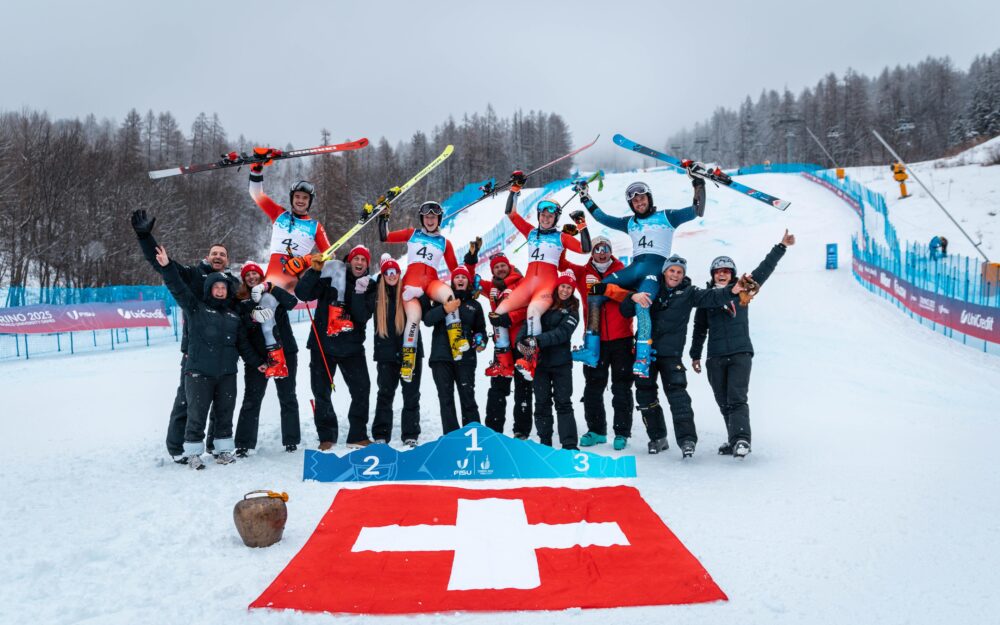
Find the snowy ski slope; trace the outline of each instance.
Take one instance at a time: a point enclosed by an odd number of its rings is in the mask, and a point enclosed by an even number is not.
[[[725,432],[704,375],[688,374],[701,443],[692,461],[682,461],[672,438],[668,453],[647,457],[641,419],[636,414],[632,447],[640,478],[631,481],[731,599],[723,604],[519,614],[516,622],[532,624],[702,623],[985,623],[995,619],[1000,501],[992,493],[1000,478],[997,461],[1000,359],[975,352],[922,327],[857,285],[850,273],[848,244],[858,218],[831,193],[795,175],[748,176],[749,183],[794,202],[786,214],[724,189],[709,188],[707,215],[679,231],[673,249],[688,258],[693,280],[702,283],[712,257],[728,253],[744,271],[752,269],[788,227],[799,238],[752,305],[751,326],[756,353],[750,396],[755,450],[744,463],[714,454]],[[0,547],[0,622],[133,624],[199,622],[330,623],[332,616],[245,610],[304,543],[338,491],[332,484],[301,483],[302,455],[280,452],[276,398],[271,391],[264,402],[258,455],[228,467],[211,464],[200,473],[162,462],[164,429],[178,374],[176,345],[148,349],[4,363],[0,474],[5,490],[0,522],[8,537]],[[269,549],[244,548],[232,525],[232,506],[245,492],[260,488],[287,490],[291,497],[284,541]],[[659,171],[611,176],[595,201],[611,213],[624,214],[623,189],[636,178],[650,183],[658,207],[686,206],[691,196],[685,177]],[[460,218],[451,235],[458,245],[494,224],[502,211],[502,199],[483,203]],[[408,623],[510,623],[513,615],[489,613],[406,617]],[[422,426],[425,440],[441,433],[430,375],[423,377]],[[299,394],[305,445],[316,445],[302,354]],[[827,242],[840,243],[841,270],[823,270]],[[349,397],[341,383],[333,399],[343,426]],[[484,377],[476,389],[482,412],[487,386]],[[578,489],[610,481],[563,481]],[[338,617],[336,623],[374,622],[366,617]],[[628,252],[627,239],[616,234],[616,252]],[[484,482],[489,488],[531,484]],[[575,395],[583,388],[582,373],[577,369]],[[524,248],[513,260],[525,267]]]

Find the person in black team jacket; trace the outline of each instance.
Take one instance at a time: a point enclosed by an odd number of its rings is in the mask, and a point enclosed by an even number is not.
[[[236,378],[238,357],[242,356],[248,367],[256,368],[262,373],[267,367],[252,348],[247,337],[247,328],[242,319],[230,306],[231,290],[230,284],[222,273],[212,273],[205,277],[202,294],[196,295],[182,279],[175,264],[171,263],[163,246],[157,248],[156,260],[163,269],[164,282],[178,304],[186,312],[188,327],[188,352],[184,367],[185,375],[185,389],[188,412],[183,447],[188,466],[193,469],[205,468],[200,456],[205,452],[205,429],[209,410],[214,407],[216,420],[214,433],[217,463],[228,464],[234,461],[233,450],[232,418],[236,400],[237,387]]]
[[[634,293],[620,304],[620,311],[625,318],[635,317],[639,305],[650,310],[652,347],[656,355],[650,366],[649,378],[636,377],[636,400],[649,436],[648,453],[656,454],[669,448],[663,410],[658,400],[657,373],[661,379],[670,408],[676,440],[684,458],[692,456],[698,439],[690,397],[687,391],[686,371],[681,359],[692,308],[721,307],[736,300],[741,287],[735,283],[728,288],[704,289],[694,286],[686,275],[686,260],[674,254],[667,260],[660,276],[657,296],[651,300],[647,293]]]
[[[391,439],[393,419],[393,403],[397,388],[402,385],[403,408],[401,414],[401,439],[408,447],[416,447],[420,433],[419,406],[423,354],[421,337],[419,331],[417,337],[417,357],[412,380],[408,382],[402,380],[400,376],[402,361],[402,336],[405,325],[405,316],[402,304],[400,281],[400,266],[390,255],[383,254],[379,264],[380,275],[367,291],[368,307],[373,312],[374,340],[373,360],[377,363],[377,390],[372,435],[376,443],[388,443]]]
[[[708,342],[706,367],[709,381],[727,427],[728,441],[719,448],[719,454],[742,458],[749,454],[751,437],[748,402],[748,390],[752,359],[754,352],[749,333],[748,303],[756,292],[755,286],[763,284],[771,275],[788,247],[795,244],[795,237],[786,230],[780,242],[774,246],[759,266],[740,280],[750,286],[750,290],[741,296],[740,304],[701,310],[696,314],[690,354],[694,371],[700,374],[703,345],[707,336]],[[730,257],[721,256],[714,259],[710,267],[712,278],[708,285],[725,286],[736,282],[736,266]]]
[[[533,387],[535,402],[535,427],[542,444],[552,446],[553,438],[553,403],[555,407],[560,443],[563,449],[578,449],[578,434],[572,402],[572,386],[573,378],[570,339],[579,322],[579,301],[574,294],[576,283],[571,273],[562,273],[557,278],[552,297],[552,305],[541,317],[541,333],[537,336],[529,336],[523,326],[517,340],[519,350],[528,358],[536,359]]]
[[[454,399],[456,385],[462,414],[462,426],[472,422],[480,422],[479,410],[475,398],[475,377],[478,353],[485,349],[487,333],[482,307],[472,294],[472,274],[465,265],[459,265],[452,273],[452,289],[456,298],[442,304],[433,301],[422,295],[423,323],[433,329],[429,363],[439,396],[443,434],[448,433],[459,428]],[[453,358],[447,330],[446,314],[458,310],[464,338],[475,348],[462,353],[458,361]]]
[[[248,337],[253,348],[269,367],[262,373],[248,366],[244,371],[244,395],[235,432],[236,457],[247,457],[249,449],[256,449],[261,405],[269,378],[274,378],[280,407],[282,442],[287,452],[294,452],[301,441],[298,402],[296,394],[297,344],[290,324],[289,313],[298,303],[297,297],[282,288],[263,281],[264,271],[256,263],[246,262],[240,271],[243,282],[237,293],[241,315],[249,325]]]
[[[325,263],[319,254],[313,256],[310,269],[303,273],[295,288],[295,294],[302,301],[317,301],[314,327],[310,333],[307,346],[310,350],[310,381],[315,403],[315,421],[321,450],[331,449],[338,439],[337,419],[331,400],[333,382],[332,377],[339,368],[348,388],[351,399],[347,417],[349,425],[347,440],[347,448],[361,448],[371,443],[367,434],[369,408],[370,380],[365,352],[365,327],[371,313],[368,307],[365,294],[370,280],[367,274],[371,253],[360,244],[347,253],[346,263],[335,259]],[[346,293],[343,302],[345,313],[352,323],[352,329],[330,336],[324,330],[329,324],[331,306],[340,306],[338,293]]]
[[[183,444],[187,418],[187,406],[184,383],[185,377],[184,371],[188,350],[188,323],[182,323],[180,380],[169,417],[166,444],[168,452],[176,463],[187,464],[187,458],[184,454]],[[195,293],[202,293],[205,277],[214,272],[223,272],[231,286],[230,292],[235,292],[240,280],[226,270],[229,261],[227,248],[220,244],[213,244],[204,259],[193,265],[183,265],[171,260],[170,264],[175,266],[183,282]],[[141,251],[144,257],[154,270],[162,276],[164,270],[157,261],[157,242],[151,234],[157,218],[148,216],[147,211],[139,209],[131,214],[131,224],[137,236]],[[213,410],[208,429],[211,436],[215,419]],[[211,451],[211,439],[208,450]]]

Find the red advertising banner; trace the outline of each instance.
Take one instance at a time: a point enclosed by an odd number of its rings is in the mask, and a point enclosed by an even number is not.
[[[165,311],[164,302],[159,300],[135,300],[112,303],[92,303],[68,305],[37,305],[9,308],[0,308],[0,333],[23,334],[40,334],[139,327],[170,326],[170,320]]]
[[[827,181],[817,177],[808,173],[802,173],[803,177],[826,188],[835,194],[845,202],[849,204],[858,215],[863,218],[862,209],[859,203],[852,197],[841,189]]]
[[[853,269],[855,275],[891,296],[915,314],[969,336],[1000,344],[1000,326],[995,322],[1000,313],[999,309],[968,303],[919,288],[885,271],[854,258]]]

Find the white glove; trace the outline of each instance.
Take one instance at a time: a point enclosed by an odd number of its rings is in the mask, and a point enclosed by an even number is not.
[[[252,311],[251,315],[252,319],[258,323],[263,323],[270,320],[274,317],[274,311],[269,308],[265,308],[258,306]]]
[[[409,301],[417,298],[423,295],[423,291],[420,287],[412,285],[408,285],[403,287],[402,298],[403,301]]]
[[[366,291],[371,279],[370,276],[365,275],[356,279],[355,289],[355,293],[360,294],[364,294]]]
[[[261,299],[263,294],[267,289],[266,283],[263,282],[251,288],[250,293],[251,298],[255,303],[259,303]]]
[[[588,287],[601,281],[597,276],[591,274],[587,274],[585,280]]]

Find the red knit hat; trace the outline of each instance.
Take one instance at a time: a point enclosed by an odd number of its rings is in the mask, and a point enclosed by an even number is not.
[[[349,251],[346,258],[346,262],[350,263],[355,256],[362,255],[370,265],[371,261],[371,256],[370,252],[366,246],[362,245],[357,245]]]
[[[465,276],[471,284],[472,280],[472,275],[468,268],[464,265],[459,265],[452,271],[451,276],[452,282],[456,276],[461,275]]]
[[[489,260],[491,272],[495,270],[494,269],[496,264],[502,262],[507,264],[510,268],[511,264],[507,257],[502,253],[498,253],[490,258]]]
[[[241,280],[245,282],[245,277],[248,272],[253,271],[258,273],[263,280],[265,273],[259,265],[252,261],[246,261],[241,268],[240,273]]]
[[[387,253],[383,253],[380,259],[379,272],[383,274],[388,270],[393,269],[398,273],[401,271],[397,261]]]
[[[556,282],[555,289],[564,284],[569,285],[575,289],[577,285],[575,278],[572,272],[568,271],[564,272],[561,272],[558,277]]]

